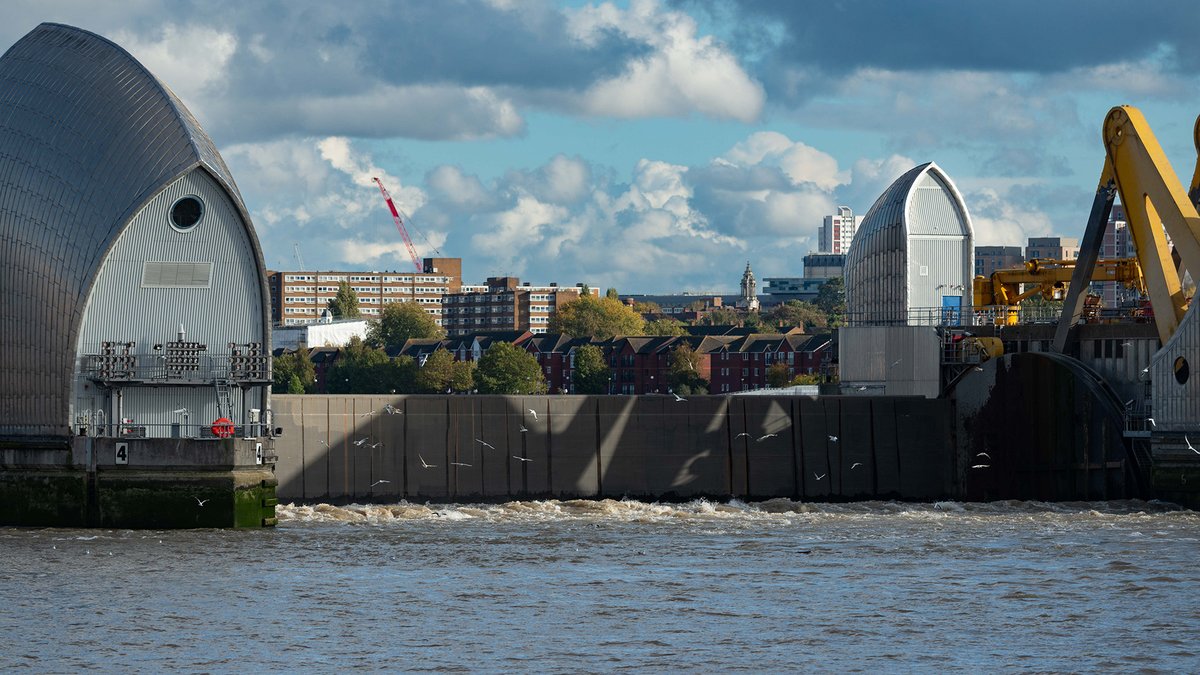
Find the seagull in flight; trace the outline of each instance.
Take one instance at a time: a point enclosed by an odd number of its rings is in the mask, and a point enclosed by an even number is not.
[[[369,447],[373,449],[377,448],[383,444],[383,443],[384,442],[380,441],[379,442],[372,444],[371,444],[367,447]]]
[[[814,471],[814,476],[817,481],[819,481],[826,477],[827,474],[818,474]]]
[[[377,485],[382,484],[390,483],[390,481],[384,479],[380,479],[372,483],[370,487],[373,487]]]
[[[423,468],[436,468],[436,465],[428,464],[418,452],[418,456]]]
[[[981,452],[976,454],[976,457],[985,457],[989,460],[991,460],[992,459],[988,453],[986,452]]]
[[[519,432],[522,433],[528,432],[528,429],[524,426],[522,424],[519,428]]]
[[[457,462],[452,462],[449,464],[456,466],[460,466],[471,467],[472,465],[467,463]]]
[[[194,498],[197,502],[198,506],[202,507],[212,498],[202,500],[197,497],[194,496]]]
[[[892,367],[899,365],[902,361],[902,359],[898,359],[892,363],[891,366],[894,366]]]
[[[395,414],[403,414],[402,412],[389,403],[384,406],[384,410],[388,415]]]
[[[675,392],[671,392],[674,397],[676,402],[683,402],[687,400],[676,393]]]
[[[1142,370],[1142,374],[1145,374],[1149,372],[1150,367],[1148,366]]]
[[[973,370],[980,372],[984,371],[982,370],[984,369],[980,366],[976,365],[977,366],[974,366]]]
[[[528,411],[535,421],[538,421],[538,417],[537,413],[535,409],[528,409]]]
[[[1187,448],[1197,454],[1200,454],[1200,450],[1197,450],[1190,442],[1185,433],[1184,438],[1186,445],[1187,443]]]
[[[513,455],[513,458],[523,462],[532,462],[533,460],[531,459],[525,458],[518,456]]]
[[[865,391],[867,388],[867,386],[863,385],[856,388],[859,391]]]
[[[838,440],[838,436],[834,435],[829,435],[828,438],[830,442],[837,442]]]
[[[369,440],[369,437],[365,437],[363,438],[358,440],[353,443],[355,446],[359,446],[360,447],[364,444]]]
[[[779,434],[773,433],[769,433],[771,434],[766,434],[757,438],[755,442],[761,442],[769,438],[775,437]]]
[[[372,415],[376,413],[375,409],[370,411],[359,415],[360,418]]]
[[[324,446],[327,448],[329,448],[329,446],[327,442],[322,439],[319,439],[319,442]]]
[[[745,436],[747,437],[751,435],[750,433],[746,432],[741,432],[734,437],[735,439],[738,438]]]
[[[852,470],[860,466],[862,466],[862,462],[856,462],[851,465],[850,469]]]
[[[990,468],[990,465],[986,464],[976,464],[978,465],[974,465],[970,468],[975,469],[983,469]]]
[[[1156,427],[1156,424],[1154,419],[1148,416],[1147,420],[1150,424],[1152,427]]]
[[[495,450],[495,446],[481,439],[476,438],[475,441],[480,443],[484,446]]]

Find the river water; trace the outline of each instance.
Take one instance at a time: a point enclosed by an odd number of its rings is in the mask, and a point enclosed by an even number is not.
[[[281,506],[279,527],[272,530],[122,531],[0,528],[0,672],[336,672],[345,670],[479,672],[795,672],[1200,671],[1200,513],[1144,502],[1063,505],[1017,502],[986,504],[808,504],[789,501],[664,504],[611,501],[520,501],[501,505]]]

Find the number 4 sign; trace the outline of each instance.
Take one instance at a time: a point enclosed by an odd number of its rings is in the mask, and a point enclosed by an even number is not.
[[[121,465],[128,464],[128,443],[119,442],[115,444],[115,463]]]

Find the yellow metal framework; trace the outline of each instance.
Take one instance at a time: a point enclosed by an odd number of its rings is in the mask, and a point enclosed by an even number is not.
[[[1130,105],[1112,108],[1104,121],[1103,134],[1106,156],[1097,191],[1097,196],[1055,339],[1055,350],[1064,351],[1067,333],[1079,318],[1083,304],[1083,282],[1091,277],[1115,189],[1123,205],[1161,342],[1165,344],[1178,328],[1189,302],[1183,291],[1181,280],[1186,270],[1200,271],[1200,217],[1192,200],[1185,191],[1141,112]],[[1200,166],[1198,162],[1191,186],[1192,195],[1200,194]],[[1200,123],[1199,119],[1194,129],[1194,141],[1200,153]]]

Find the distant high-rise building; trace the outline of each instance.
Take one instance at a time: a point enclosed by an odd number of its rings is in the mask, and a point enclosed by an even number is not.
[[[976,246],[975,251],[975,275],[987,277],[997,270],[1002,269],[1010,269],[1020,267],[1025,261],[1021,246]]]
[[[862,216],[855,216],[850,208],[846,206],[839,206],[835,215],[825,216],[818,237],[818,253],[837,253],[844,254],[848,252]]]
[[[1067,260],[1074,260],[1078,258],[1079,248],[1079,242],[1077,238],[1063,237],[1044,237],[1034,238],[1028,238],[1025,260],[1042,259]]]
[[[802,258],[803,266],[803,278],[808,279],[828,279],[843,276],[846,259],[846,253],[810,253]]]
[[[1100,257],[1107,259],[1136,257],[1137,253],[1135,244],[1127,222],[1123,205],[1114,203],[1101,245]],[[1092,290],[1100,294],[1106,307],[1118,307],[1127,302],[1132,302],[1138,300],[1138,292],[1118,282],[1093,282]]]

